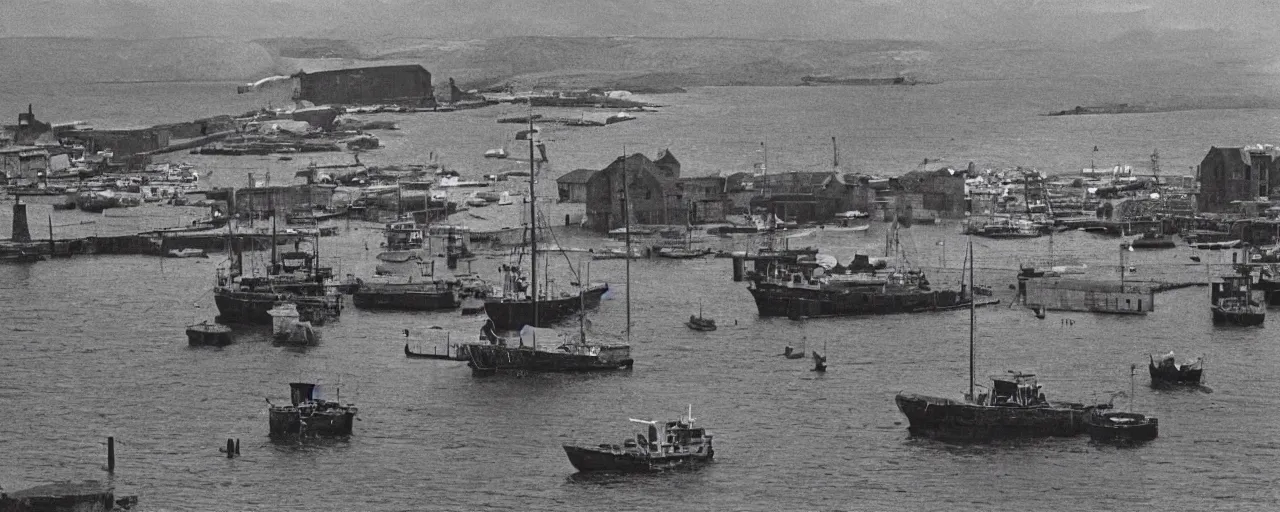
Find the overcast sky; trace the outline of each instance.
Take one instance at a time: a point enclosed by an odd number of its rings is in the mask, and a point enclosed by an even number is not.
[[[751,38],[977,40],[1102,40],[1133,30],[1227,29],[1235,36],[1275,38],[1274,21],[1280,12],[1280,2],[1259,0],[856,0],[169,0],[0,0],[0,37],[58,36],[139,38],[209,36],[248,38],[287,36],[374,38],[391,36],[451,39],[487,38],[514,35],[626,35],[676,37],[702,36]]]

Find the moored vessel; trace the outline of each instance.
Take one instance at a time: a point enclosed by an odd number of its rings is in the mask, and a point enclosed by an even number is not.
[[[186,333],[190,345],[197,346],[224,346],[232,343],[232,330],[228,327],[203,321],[205,322],[190,325],[186,327]]]
[[[1241,326],[1259,326],[1264,323],[1266,310],[1264,292],[1254,289],[1250,269],[1245,265],[1238,265],[1236,274],[1221,277],[1221,282],[1211,283],[1210,306],[1213,322],[1217,324],[1231,324]]]
[[[574,445],[562,445],[573,467],[581,472],[603,471],[616,472],[650,472],[691,467],[712,461],[714,456],[713,435],[703,428],[695,426],[690,407],[688,414],[677,420],[663,423],[645,420],[629,419],[629,421],[648,425],[647,433],[637,433],[635,438],[625,440],[622,444]]]
[[[1203,358],[1196,358],[1194,362],[1180,364],[1176,363],[1174,352],[1163,355],[1158,362],[1153,355],[1149,355],[1149,372],[1152,384],[1197,385],[1201,383],[1203,368]]]
[[[322,399],[318,383],[295,382],[290,384],[291,392],[291,405],[274,405],[267,398],[269,417],[270,435],[277,436],[294,434],[304,436],[346,436],[352,434],[353,426],[358,410],[353,404],[340,404],[340,394],[337,400],[331,401]]]

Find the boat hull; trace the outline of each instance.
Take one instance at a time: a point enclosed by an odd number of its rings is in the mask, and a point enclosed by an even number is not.
[[[352,433],[356,411],[352,409],[318,412],[310,414],[302,413],[292,407],[272,407],[269,411],[270,434],[274,436],[295,435],[312,436],[346,436]]]
[[[429,311],[453,309],[458,308],[461,302],[455,293],[451,291],[430,292],[412,291],[399,292],[395,291],[358,291],[352,295],[354,307],[365,309],[374,309],[420,311]]]
[[[282,295],[270,293],[233,291],[224,289],[215,289],[214,300],[219,312],[218,322],[223,323],[272,325],[272,318],[268,313],[278,301],[284,300],[295,303],[303,321],[308,321],[318,325],[323,324],[327,319],[336,318],[340,315],[342,307],[341,295],[318,296],[314,297]]]
[[[232,337],[230,331],[213,330],[197,328],[188,328],[186,331],[190,346],[225,346],[232,343]]]
[[[579,354],[484,344],[465,344],[463,349],[468,360],[468,366],[477,374],[489,374],[500,372],[563,373],[623,370],[631,368],[634,362],[630,355],[630,346],[602,347],[598,355]]]
[[[1093,414],[1088,418],[1086,428],[1092,440],[1099,443],[1126,444],[1139,443],[1152,440],[1158,437],[1158,420],[1154,418],[1148,418],[1139,414],[1115,412]],[[1120,424],[1110,421],[1110,417],[1128,417],[1134,420],[1131,425]]]
[[[650,472],[690,467],[711,461],[715,451],[709,448],[705,453],[686,453],[657,456],[650,456],[642,452],[615,450],[611,448],[564,445],[564,450],[574,468],[581,472],[607,471],[612,472]]]
[[[534,304],[530,300],[486,299],[484,309],[486,314],[493,322],[496,329],[503,330],[518,330],[527,325],[538,327],[546,327],[568,318],[582,309],[598,307],[604,294],[608,291],[608,284],[598,284],[589,286],[581,292],[581,298],[577,295],[539,300],[535,311]]]
[[[1203,370],[1199,368],[1185,369],[1168,368],[1168,369],[1161,368],[1153,364],[1149,364],[1149,373],[1153,383],[1159,383],[1185,385],[1197,385],[1201,382]]]
[[[955,291],[942,290],[896,293],[883,293],[873,288],[863,290],[853,289],[838,291],[829,291],[761,284],[749,288],[757,306],[759,316],[772,317],[810,318],[924,312],[949,310],[969,307],[971,300]]]
[[[1087,417],[1092,413],[1093,407],[1079,404],[1056,403],[1051,406],[1032,407],[990,406],[967,403],[948,399],[910,394],[899,394],[894,398],[898,408],[908,419],[910,432],[914,435],[941,439],[974,440],[1049,437],[1069,437],[1085,433]]]
[[[1263,325],[1265,318],[1265,313],[1261,312],[1227,310],[1214,305],[1211,309],[1214,324],[1230,324],[1242,326],[1259,326]]]

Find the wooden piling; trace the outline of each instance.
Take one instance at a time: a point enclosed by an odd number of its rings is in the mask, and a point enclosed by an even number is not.
[[[230,459],[235,456],[235,446],[234,442],[232,438],[228,438],[226,442],[226,450],[227,458]]]
[[[241,452],[240,451],[240,440],[236,437],[235,444],[235,452],[237,456],[239,456]]]
[[[109,473],[113,473],[115,466],[115,460],[114,437],[110,435],[107,440],[107,454],[108,460],[107,469]]]

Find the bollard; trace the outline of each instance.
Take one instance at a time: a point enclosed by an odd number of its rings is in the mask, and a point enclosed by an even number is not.
[[[235,441],[235,452],[237,456],[239,456],[241,452],[240,451],[240,440],[237,438]]]
[[[226,442],[226,451],[228,459],[233,458],[235,454],[235,446],[232,438],[228,438]]]
[[[107,469],[109,473],[114,473],[115,461],[114,438],[115,437],[109,436],[107,440],[107,452],[108,460]]]

